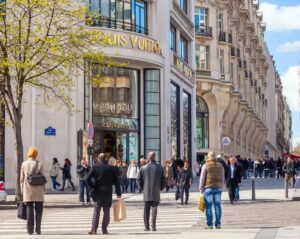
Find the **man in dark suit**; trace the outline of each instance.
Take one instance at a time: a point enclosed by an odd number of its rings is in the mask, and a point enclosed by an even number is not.
[[[156,225],[157,209],[160,199],[160,195],[161,191],[165,188],[166,182],[163,168],[160,164],[156,163],[155,158],[156,156],[154,152],[150,152],[148,156],[149,163],[141,168],[137,178],[137,182],[140,188],[143,192],[144,200],[145,203],[144,208],[144,219],[145,231],[150,231],[150,226],[149,222],[150,216],[150,210],[152,206],[152,231],[156,231]]]
[[[234,157],[230,157],[229,162],[229,164],[227,168],[227,185],[230,201],[232,205],[234,202],[235,197],[236,189],[239,184],[240,178],[240,172],[239,168],[236,163],[236,158]]]
[[[102,207],[104,214],[102,224],[102,230],[103,234],[108,234],[107,228],[109,224],[110,220],[110,208],[112,204],[112,195],[113,191],[112,186],[115,185],[117,197],[120,199],[121,197],[121,189],[116,168],[108,164],[108,158],[106,158],[104,154],[100,154],[99,157],[100,160],[98,165],[93,166],[93,167],[88,175],[86,180],[89,187],[92,191],[93,189],[94,211],[92,224],[92,228],[89,234],[97,234],[97,231],[99,223],[100,211]]]

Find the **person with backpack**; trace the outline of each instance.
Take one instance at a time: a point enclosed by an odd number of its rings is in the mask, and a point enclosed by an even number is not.
[[[97,229],[98,231],[100,212],[103,208],[103,213],[102,230],[103,234],[109,234],[107,229],[110,221],[110,208],[112,204],[113,185],[115,185],[116,194],[118,199],[121,199],[122,194],[119,180],[118,176],[118,172],[115,167],[108,163],[108,158],[104,154],[100,154],[99,157],[100,161],[99,165],[93,166],[88,175],[86,180],[87,184],[90,189],[92,198],[94,202],[94,210],[92,222],[92,226],[91,231],[87,233],[93,235],[97,234]]]

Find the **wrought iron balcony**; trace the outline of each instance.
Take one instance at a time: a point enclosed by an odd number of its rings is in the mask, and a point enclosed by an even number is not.
[[[198,26],[195,28],[195,32],[196,36],[212,37],[213,36],[212,31],[212,27],[206,26]]]
[[[222,42],[226,42],[226,32],[219,32],[219,41]]]
[[[109,28],[122,29],[128,31],[130,31],[146,35],[148,35],[148,29],[143,26],[138,25],[130,22],[126,22],[121,20],[117,20],[112,18],[104,17],[94,17],[89,25],[94,26]]]

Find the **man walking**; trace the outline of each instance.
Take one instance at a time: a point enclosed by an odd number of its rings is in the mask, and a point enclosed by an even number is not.
[[[156,231],[156,225],[157,209],[160,199],[160,193],[164,188],[166,184],[163,167],[159,164],[156,163],[155,158],[156,156],[154,152],[149,152],[148,157],[149,163],[142,167],[139,173],[137,178],[137,182],[139,187],[143,192],[144,198],[144,219],[145,231],[150,231],[150,226],[149,222],[150,216],[150,210],[152,206],[152,231]]]
[[[108,158],[106,158],[104,154],[100,154],[99,157],[100,160],[99,165],[94,165],[87,177],[87,182],[88,186],[94,190],[93,196],[94,204],[94,211],[91,231],[87,234],[97,234],[97,231],[99,223],[100,211],[102,207],[104,214],[102,224],[102,230],[103,234],[108,234],[107,228],[109,224],[110,220],[110,208],[112,204],[112,193],[113,191],[112,186],[115,185],[116,193],[118,198],[121,198],[121,191],[120,184],[118,178],[118,173],[116,169],[112,165],[108,164]]]
[[[239,173],[239,169],[235,163],[236,163],[236,158],[232,157],[230,157],[229,162],[230,163],[227,168],[227,174],[228,176],[226,184],[227,184],[228,191],[231,204],[233,204],[235,196],[236,188],[238,186],[240,171]]]
[[[86,204],[89,205],[90,203],[90,199],[88,187],[86,181],[87,176],[90,170],[90,166],[88,164],[87,160],[84,158],[81,162],[81,164],[77,166],[77,172],[79,177],[80,183],[79,181],[80,191],[80,201],[84,206],[84,191],[86,191]]]
[[[212,206],[214,203],[215,213],[215,225],[216,229],[221,229],[221,216],[222,212],[221,205],[221,196],[222,190],[224,183],[224,169],[221,163],[217,162],[215,153],[212,151],[208,153],[208,159],[206,163],[202,167],[199,185],[200,194],[201,193],[205,196],[206,213],[207,225],[206,229],[213,229],[213,223]]]

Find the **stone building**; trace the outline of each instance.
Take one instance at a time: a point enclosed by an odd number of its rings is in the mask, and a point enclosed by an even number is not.
[[[264,40],[265,25],[262,14],[258,11],[259,7],[258,1],[252,0],[237,1],[217,0],[198,0],[195,4],[195,30],[196,80],[197,87],[196,98],[196,147],[198,160],[202,159],[208,150],[212,149],[225,155],[238,155],[249,158],[263,157],[265,153],[272,157],[281,156],[286,147],[278,148],[278,136],[275,115],[277,104],[280,104],[280,112],[289,112],[288,106],[283,104],[284,100],[281,94],[275,94],[275,79],[280,82],[277,76],[275,67]],[[291,135],[282,135],[282,140],[286,143]],[[283,123],[278,119],[283,130]]]

